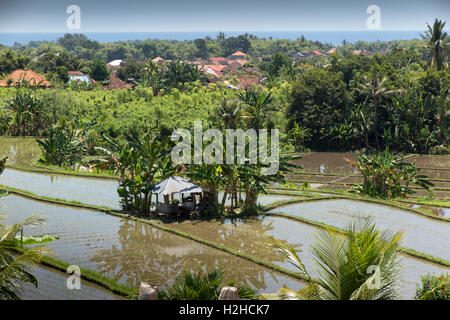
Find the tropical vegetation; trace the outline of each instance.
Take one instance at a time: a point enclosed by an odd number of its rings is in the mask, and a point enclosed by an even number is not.
[[[317,234],[312,249],[313,260],[317,268],[317,278],[313,278],[299,257],[295,249],[279,240],[272,240],[276,251],[286,256],[289,262],[295,266],[307,282],[307,286],[297,291],[284,287],[279,290],[277,295],[280,299],[287,300],[388,300],[397,298],[399,267],[399,253],[401,233],[392,233],[376,229],[375,224],[370,220],[365,222],[360,221],[349,225],[342,235],[329,230],[323,229]]]

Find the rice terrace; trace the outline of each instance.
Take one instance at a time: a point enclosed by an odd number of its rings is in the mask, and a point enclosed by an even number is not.
[[[0,131],[0,300],[393,300],[450,300],[450,133],[448,43],[445,19],[421,20],[422,30],[410,36],[384,40],[322,41],[307,38],[300,32],[296,38],[218,32],[215,38],[208,35],[191,39],[187,32],[184,39],[133,38],[104,41],[95,39],[106,35],[67,31],[53,39],[33,40],[34,34],[22,43],[8,43],[9,32],[0,36]],[[67,28],[83,29],[77,13],[83,5],[68,7]],[[369,29],[376,27],[377,6],[370,6]],[[201,312],[212,315],[212,308],[197,306]]]

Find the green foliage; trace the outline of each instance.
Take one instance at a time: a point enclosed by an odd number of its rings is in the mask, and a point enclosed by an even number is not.
[[[399,254],[401,233],[392,234],[386,231],[378,231],[371,220],[361,225],[351,224],[345,231],[343,236],[324,229],[318,234],[312,248],[314,260],[318,268],[318,280],[313,280],[295,250],[291,247],[278,240],[273,240],[276,250],[287,257],[289,262],[295,266],[308,282],[307,286],[297,291],[284,287],[278,290],[278,298],[285,300],[380,300],[393,299],[397,297],[396,289],[398,280],[399,262]]]
[[[9,133],[13,136],[35,136],[40,135],[45,127],[45,113],[44,106],[37,94],[37,86],[33,87],[29,87],[28,83],[23,79],[15,92],[15,96],[10,99],[6,100],[5,110],[11,115],[12,120],[9,126]]]
[[[106,134],[102,136],[108,144],[110,148],[95,148],[107,154],[111,164],[120,175],[118,190],[118,194],[121,199],[122,208],[127,211],[136,211],[149,214],[151,205],[152,191],[155,184],[161,180],[173,174],[176,168],[174,167],[170,157],[170,143],[167,137],[161,136],[159,132],[148,131],[145,135],[140,135],[135,129],[125,133],[126,143],[121,143]]]
[[[4,158],[0,160],[0,175],[2,174],[5,168],[5,164],[6,164],[7,157],[4,157]]]
[[[391,198],[398,198],[396,197],[406,198],[408,194],[416,193],[410,186],[415,184],[427,190],[434,185],[427,180],[425,175],[419,174],[420,169],[415,167],[415,163],[409,163],[403,162],[403,157],[399,154],[390,153],[387,149],[385,151],[376,153],[371,156],[364,154],[359,154],[356,161],[345,159],[359,169],[364,179],[363,185],[356,185],[356,190],[361,193],[374,197]]]
[[[425,35],[420,35],[422,39],[426,41],[426,45],[428,50],[428,65],[432,68],[438,70],[447,69],[448,67],[447,57],[445,56],[445,52],[447,48],[448,44],[448,39],[447,34],[444,29],[446,22],[442,22],[441,20],[435,19],[433,26],[432,28],[428,23],[427,26],[427,31],[425,31]]]
[[[25,226],[30,226],[42,224],[43,220],[35,217],[30,217],[23,222],[8,226],[4,225],[0,225],[0,300],[19,300],[22,283],[31,283],[37,287],[38,284],[36,279],[29,270],[37,263],[41,260],[42,247],[37,247],[27,250],[23,254],[17,255],[16,250],[18,247],[18,242],[15,237],[20,230]]]
[[[109,78],[109,71],[105,62],[100,60],[94,60],[94,61],[90,63],[89,67],[90,71],[89,76],[90,74],[91,78],[97,81],[102,81]]]
[[[292,128],[294,122],[301,123],[305,127],[309,129],[311,134],[309,146],[324,149],[333,149],[335,146],[335,141],[334,130],[340,126],[348,116],[347,102],[349,98],[345,83],[341,79],[337,74],[327,71],[313,68],[301,75],[299,81],[295,83],[292,92],[292,101],[289,107],[287,116],[290,120],[290,124],[289,128]],[[348,141],[350,137],[344,135],[343,139]]]
[[[5,74],[3,75],[9,74],[15,70],[18,69],[24,69],[27,63],[30,59],[19,53],[16,53],[9,49],[7,51],[0,55],[0,75]]]
[[[428,274],[421,277],[421,286],[417,286],[416,290],[415,299],[418,300],[450,300],[450,279],[448,275],[441,274],[440,276],[435,276]]]
[[[25,245],[40,244],[50,242],[58,239],[59,238],[48,235],[42,235],[28,236],[16,235],[15,239],[19,242],[20,245]]]
[[[83,153],[85,150],[85,143],[82,136],[83,134],[83,130],[77,127],[75,122],[61,120],[54,128],[51,128],[48,138],[41,140],[37,138],[37,142],[40,146],[42,150],[42,155],[44,163],[61,166],[63,165],[70,166],[81,161]]]
[[[196,275],[189,272],[185,272],[177,277],[174,282],[168,288],[159,290],[159,299],[164,300],[218,300],[222,287],[227,286],[235,286],[233,281],[224,282],[224,271],[220,269],[214,269],[206,273],[198,272]],[[238,292],[239,299],[252,299],[256,296],[256,291],[247,286],[237,286]]]

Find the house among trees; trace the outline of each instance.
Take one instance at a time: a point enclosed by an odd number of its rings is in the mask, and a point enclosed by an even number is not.
[[[247,54],[244,53],[240,51],[238,51],[234,53],[230,56],[229,60],[247,60]]]
[[[165,59],[162,59],[164,58],[157,56],[159,57],[154,58],[152,61],[155,63],[161,63],[165,61]]]
[[[125,61],[121,59],[116,59],[118,60],[114,60],[108,63],[107,65],[110,69],[111,67],[114,68],[121,67],[125,66],[126,62]]]
[[[212,64],[217,65],[222,65],[220,64],[224,65],[227,64],[227,59],[223,57],[212,57],[210,58],[209,59],[209,60]]]
[[[91,77],[87,74],[85,74],[79,71],[68,71],[69,77],[69,81],[74,81],[74,82],[78,81],[80,82],[84,82],[88,84],[92,84],[95,83],[95,80],[91,79]]]
[[[297,52],[293,54],[292,59],[294,60],[298,60],[305,57],[301,52]]]
[[[132,86],[131,84],[128,84],[122,80],[117,76],[117,71],[114,71],[110,73],[110,80],[103,83],[105,84],[101,87],[104,89],[109,90],[114,89],[112,90],[119,89],[125,89]]]
[[[324,54],[326,55],[331,55],[335,53],[337,49],[336,47],[334,48],[333,48],[329,50]]]
[[[32,85],[38,85],[41,87],[48,87],[52,85],[52,83],[48,81],[43,77],[30,70],[17,69],[0,81],[0,87],[6,87],[19,85],[24,79],[27,82]]]

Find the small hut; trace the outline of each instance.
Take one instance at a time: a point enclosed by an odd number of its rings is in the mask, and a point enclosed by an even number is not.
[[[191,212],[200,209],[199,205],[203,204],[205,199],[204,194],[206,191],[199,186],[182,177],[172,176],[156,184],[152,191],[156,196],[156,211],[164,213]],[[174,194],[181,194],[181,200],[174,200]],[[164,202],[160,203],[159,200],[159,195],[163,195]],[[199,197],[198,202],[195,196]],[[186,198],[185,195],[189,195]]]

